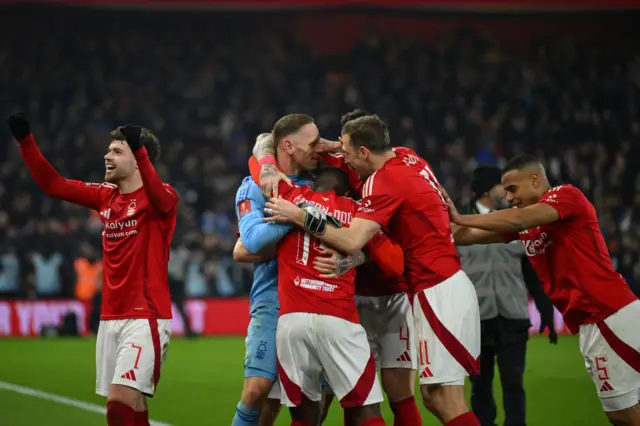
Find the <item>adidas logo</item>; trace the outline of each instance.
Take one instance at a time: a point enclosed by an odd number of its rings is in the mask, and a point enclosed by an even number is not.
[[[433,374],[428,366],[424,368],[424,369],[420,375],[419,377],[422,378],[428,378],[433,377]]]
[[[104,211],[100,212],[100,215],[104,217],[105,219],[109,219],[110,217],[111,210],[110,208]]]
[[[131,370],[126,373],[122,375],[121,374],[121,378],[129,380],[136,381],[137,380],[135,375],[134,370]]]
[[[401,356],[396,359],[396,361],[411,362],[411,358],[408,350],[401,355]]]
[[[602,386],[601,386],[599,391],[602,393],[604,392],[613,391],[614,389],[609,383],[608,381],[605,381]]]

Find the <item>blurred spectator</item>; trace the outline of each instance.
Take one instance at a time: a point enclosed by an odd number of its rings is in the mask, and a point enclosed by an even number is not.
[[[31,8],[18,20],[15,13],[0,13],[0,99],[7,109],[23,108],[30,117],[42,151],[64,176],[91,181],[102,180],[108,130],[125,122],[141,122],[160,135],[163,151],[157,170],[181,193],[177,231],[189,252],[183,276],[187,297],[246,295],[250,281],[246,268],[230,261],[235,235],[234,194],[245,170],[254,136],[270,128],[278,116],[292,111],[313,114],[326,138],[338,137],[340,114],[358,106],[378,113],[389,122],[393,144],[411,147],[430,161],[441,183],[460,204],[470,203],[469,176],[478,161],[500,165],[504,159],[525,151],[538,156],[547,166],[551,180],[579,185],[595,205],[616,266],[637,292],[640,281],[640,176],[640,49],[628,39],[609,30],[607,43],[561,40],[532,42],[509,49],[484,34],[462,29],[429,44],[417,39],[367,33],[347,55],[320,56],[291,34],[254,31],[255,17],[240,15],[194,15],[142,13],[123,16],[118,12],[44,8],[42,12]],[[46,198],[34,185],[7,131],[0,146],[0,235],[4,243],[0,275],[0,291],[16,294],[15,277],[18,273],[20,295],[74,295],[73,261],[82,254],[76,249],[82,241],[100,241],[100,221],[84,209]]]

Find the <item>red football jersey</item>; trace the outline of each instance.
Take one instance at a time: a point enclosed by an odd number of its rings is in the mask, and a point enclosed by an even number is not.
[[[103,184],[99,187],[101,200],[100,215],[103,225],[102,239],[103,243],[103,275],[101,319],[142,318],[153,318],[168,319],[172,318],[171,301],[168,285],[168,266],[170,245],[176,225],[176,209],[165,215],[158,215],[151,206],[144,188],[129,194],[121,194],[116,187],[108,184]],[[165,190],[173,194],[177,204],[178,197],[173,188],[164,183]]]
[[[32,136],[21,141],[20,150],[25,162],[40,188],[49,196],[84,206],[99,212],[103,225],[102,239],[103,243],[103,274],[101,320],[139,318],[172,319],[171,302],[168,284],[168,263],[170,246],[175,227],[178,196],[174,189],[161,181],[150,162],[144,147],[135,154],[144,186],[133,193],[121,194],[115,185],[108,183],[87,183],[62,177],[42,155]]]
[[[356,217],[377,222],[403,249],[405,256],[405,277],[410,291],[415,292],[437,285],[450,277],[460,270],[460,261],[454,243],[447,206],[439,185],[427,162],[410,149],[400,147],[394,149],[396,157],[390,159],[378,170],[367,179],[362,188],[363,201]]]
[[[407,291],[407,286],[403,279],[387,276],[383,273],[375,262],[369,262],[357,268],[356,277],[356,294],[364,296],[383,296]],[[320,155],[326,163],[330,166],[339,168],[348,174],[350,185],[352,189],[361,194],[363,182],[355,171],[347,165],[344,159],[344,154],[337,153],[333,154],[324,153]]]
[[[525,251],[539,278],[546,292],[557,309],[563,314],[565,322],[573,333],[577,333],[579,325],[599,322],[637,299],[621,275],[614,270],[605,242],[600,230],[595,208],[578,188],[571,185],[563,185],[550,189],[539,202],[554,207],[560,216],[560,221],[513,234],[504,235],[506,242],[520,238],[525,246]]]
[[[319,277],[320,273],[313,268],[313,263],[320,250],[326,247],[322,242],[301,229],[295,228],[278,243],[278,292],[280,304],[280,315],[295,312],[305,312],[329,315],[357,323],[359,319],[354,299],[355,281],[356,270],[352,269],[338,278],[324,279]],[[337,196],[334,192],[320,193],[312,191],[309,187],[288,186],[280,184],[280,195],[295,204],[304,203],[317,207],[340,221],[344,226],[348,226],[358,210],[359,204],[350,198]],[[382,241],[382,234],[378,234],[369,244],[370,249]]]

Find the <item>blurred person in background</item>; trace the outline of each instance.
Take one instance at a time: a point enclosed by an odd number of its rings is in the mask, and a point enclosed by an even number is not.
[[[102,264],[97,251],[89,242],[85,241],[80,244],[80,252],[74,263],[74,267],[76,275],[75,294],[76,298],[84,302],[90,302],[95,298],[95,294],[98,290],[100,282],[102,278]]]
[[[526,351],[530,325],[529,314],[529,294],[533,297],[541,315],[540,331],[549,328],[551,343],[558,343],[553,320],[553,307],[526,257],[524,247],[519,241],[512,244],[458,247],[462,268],[474,284],[479,301],[481,324],[481,342],[480,375],[470,376],[472,387],[471,405],[482,426],[496,426],[497,409],[493,393],[493,385],[496,359],[499,369],[505,415],[504,426],[525,426],[525,391],[523,383]],[[473,214],[483,214],[506,208],[505,192],[501,182],[502,172],[497,166],[480,165],[473,171],[471,188],[475,198],[468,211]]]
[[[186,289],[186,273],[189,256],[189,251],[185,245],[181,242],[177,243],[174,244],[170,251],[170,255],[168,267],[168,276],[171,298],[179,313],[183,322],[185,330],[186,337],[196,337],[193,331],[187,314],[185,309]]]
[[[55,243],[48,237],[41,241],[41,245],[30,254],[31,280],[36,297],[63,297],[63,283],[64,283],[62,267],[64,260],[62,253],[55,247]]]
[[[21,277],[20,262],[12,243],[8,238],[3,236],[0,233],[0,297],[13,298],[22,296],[21,285]]]

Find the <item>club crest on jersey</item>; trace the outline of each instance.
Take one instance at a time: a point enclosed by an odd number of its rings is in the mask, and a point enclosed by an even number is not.
[[[416,164],[418,163],[418,159],[416,156],[409,154],[411,155],[404,156],[402,160],[407,166],[411,166]]]
[[[262,361],[265,357],[267,352],[267,342],[263,340],[264,341],[261,341],[256,350],[256,358]]]
[[[126,215],[128,216],[132,216],[135,212],[137,207],[136,202],[135,200],[132,200],[129,205],[127,209]]]

